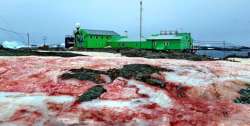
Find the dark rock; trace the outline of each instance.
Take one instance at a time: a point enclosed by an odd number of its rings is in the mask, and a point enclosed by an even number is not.
[[[145,83],[163,88],[165,87],[164,81],[153,78],[150,76],[155,73],[166,72],[173,72],[173,70],[164,68],[156,67],[158,66],[153,66],[145,64],[130,64],[128,65],[124,65],[123,68],[119,69],[111,69],[107,71],[101,71],[89,69],[82,68],[80,69],[73,69],[68,72],[61,75],[60,78],[65,80],[67,79],[71,79],[86,80],[94,82],[98,84],[105,83],[105,81],[101,79],[101,75],[108,75],[111,79],[112,81],[119,77],[122,77],[128,79],[134,79]]]
[[[70,73],[65,73],[60,76],[60,78],[64,80],[71,79],[85,80],[92,81],[98,84],[103,83],[105,83],[105,81],[101,79],[101,74],[105,74],[105,72],[94,70],[82,68],[80,69],[74,69],[70,70]]]
[[[246,104],[250,104],[250,87],[249,87],[245,89],[241,89],[239,92],[239,93],[241,96],[235,99],[234,102],[237,103]]]
[[[153,74],[154,73],[158,73],[162,71],[168,72],[172,72],[173,70],[162,68],[155,66],[153,66],[145,64],[131,64],[129,65],[125,65],[123,68],[119,69],[115,69],[108,71],[108,74],[115,77],[115,78],[118,77],[123,77],[127,79],[132,79],[130,78],[141,80],[143,76],[144,77],[147,77]],[[110,72],[111,71],[113,72]]]
[[[174,51],[160,51],[154,50],[136,49],[116,49],[108,48],[104,48],[102,49],[74,49],[74,51],[87,51],[102,52],[119,53],[123,55],[123,56],[132,57],[142,57],[152,59],[164,58],[175,59],[183,59],[195,61],[208,61],[215,60],[206,56],[202,56],[192,53],[188,52]]]
[[[166,86],[166,85],[163,81],[155,79],[149,78],[150,79],[145,79],[145,82],[151,85],[155,86],[159,86],[161,88],[165,88]]]
[[[67,52],[41,52],[29,49],[16,49],[18,50],[12,49],[5,49],[7,48],[1,49],[0,47],[0,56],[53,56],[66,57],[70,57],[83,56],[85,55],[78,54]]]
[[[96,86],[95,86],[89,89],[88,91],[84,93],[80,96],[79,97],[77,100],[77,102],[84,102],[93,100],[99,98],[102,94],[106,92],[106,90],[103,86],[99,85],[98,85]]]

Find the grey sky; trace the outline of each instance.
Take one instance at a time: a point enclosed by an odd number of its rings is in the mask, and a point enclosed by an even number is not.
[[[51,43],[62,43],[64,40],[64,35],[72,33],[75,22],[80,22],[84,28],[97,29],[106,29],[116,31],[122,35],[124,30],[128,30],[131,38],[137,38],[139,31],[139,0],[0,0],[0,27],[3,27],[20,32],[30,32],[32,41],[34,43],[41,43],[42,36],[46,35]],[[144,36],[149,36],[150,34],[157,33],[161,30],[179,30],[187,32],[191,32],[195,40],[225,40],[237,44],[246,45],[250,46],[250,0],[144,0],[144,20],[143,24]],[[26,38],[6,33],[0,31],[0,41],[5,40],[23,40]]]

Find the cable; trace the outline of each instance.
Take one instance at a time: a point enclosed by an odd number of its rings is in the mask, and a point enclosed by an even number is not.
[[[19,35],[26,35],[26,33],[21,33],[10,30],[0,27],[0,30],[7,32],[13,33]]]
[[[25,37],[23,37],[28,35],[26,33],[22,33],[11,30],[5,29],[7,28],[0,27],[0,30],[6,32],[14,34],[18,36],[24,41],[25,41]]]

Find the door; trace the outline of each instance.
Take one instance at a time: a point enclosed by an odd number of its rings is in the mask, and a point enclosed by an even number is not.
[[[162,41],[155,41],[155,49],[158,50],[164,50],[165,48],[165,43]]]

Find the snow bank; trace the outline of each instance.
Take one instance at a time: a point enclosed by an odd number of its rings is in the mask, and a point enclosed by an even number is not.
[[[141,105],[143,105],[149,102],[146,101],[146,99],[134,99],[126,101],[124,100],[101,100],[97,99],[99,100],[95,100],[88,102],[86,102],[82,103],[80,107],[83,108],[89,108],[87,109],[94,108],[128,108],[132,109]]]
[[[164,91],[160,90],[155,90],[152,88],[148,86],[146,86],[142,84],[140,84],[140,82],[133,80],[131,80],[127,83],[130,85],[135,86],[140,89],[138,93],[143,94],[145,94],[149,96],[149,102],[156,103],[162,107],[164,108],[168,108],[172,106],[172,102],[171,99]]]
[[[10,57],[0,58],[1,62],[0,75],[1,73],[0,86],[0,108],[0,122],[4,125],[16,124],[20,125],[28,123],[36,124],[49,119],[58,121],[66,125],[97,124],[103,125],[108,124],[124,125],[135,124],[158,126],[159,125],[169,125],[174,123],[182,125],[197,125],[210,126],[215,123],[223,125],[220,121],[229,120],[231,123],[225,121],[225,125],[238,124],[250,124],[249,115],[250,112],[249,105],[246,105],[246,109],[242,109],[242,105],[236,105],[233,101],[234,98],[239,96],[238,91],[250,83],[250,68],[249,61],[245,60],[241,62],[213,61],[195,62],[183,60],[132,58],[112,57],[98,56],[100,57],[75,57],[71,58],[49,57],[40,57],[33,56],[29,57]],[[169,85],[165,88],[159,88],[134,80],[122,80],[121,84],[117,86],[113,86],[111,90],[107,90],[107,94],[110,93],[110,99],[104,99],[102,98],[79,104],[72,104],[76,97],[80,95],[95,84],[89,82],[72,80],[63,81],[58,76],[71,69],[87,68],[98,70],[107,70],[113,68],[119,68],[127,64],[148,64],[174,70],[171,72],[160,73],[160,77],[164,79],[168,82],[179,82],[183,87],[177,87]],[[117,97],[121,91],[128,97],[119,99],[111,97]],[[129,97],[134,91],[136,97]],[[38,116],[31,112],[36,112],[42,116]],[[47,96],[46,94],[55,95],[53,96]],[[21,112],[22,108],[27,111]],[[34,122],[27,121],[27,119],[32,120]],[[103,84],[105,85],[113,85],[112,84]],[[72,96],[65,96],[65,94],[70,95]],[[179,98],[178,94],[181,94]],[[15,118],[13,119],[13,113]]]
[[[0,92],[0,106],[5,109],[0,109],[0,121],[5,121],[9,119],[18,109],[22,109],[22,107],[29,106],[29,109],[40,109],[36,111],[38,111],[44,114],[45,117],[48,116],[48,112],[47,103],[63,104],[70,103],[74,101],[74,98],[70,96],[47,96],[41,93],[31,94],[22,93],[14,92]]]
[[[15,49],[27,47],[23,42],[13,41],[4,41],[3,43],[2,41],[2,46],[5,48]]]

